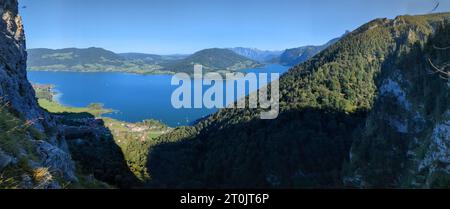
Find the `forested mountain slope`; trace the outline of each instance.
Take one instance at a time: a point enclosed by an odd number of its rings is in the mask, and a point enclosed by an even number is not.
[[[415,16],[400,16],[394,19],[376,19],[355,30],[311,59],[293,68],[280,78],[281,112],[276,120],[259,120],[258,110],[240,109],[228,109],[220,111],[192,127],[182,127],[160,138],[161,144],[152,148],[148,164],[153,180],[151,186],[162,187],[200,187],[228,188],[281,187],[287,188],[298,187],[449,187],[449,94],[449,82],[434,72],[428,60],[443,65],[449,61],[449,50],[436,50],[435,46],[449,46],[450,13]]]
[[[449,73],[450,49],[442,49],[450,45],[450,26],[448,20],[444,28],[438,27],[432,28],[435,33],[427,42],[420,41],[420,36],[410,31],[404,43],[396,53],[396,59],[389,60],[383,70],[377,77],[377,97],[362,129],[356,132],[356,136],[351,149],[349,163],[345,165],[345,172],[344,183],[349,186],[368,187],[404,187],[408,188],[439,187],[450,188],[450,91]],[[447,75],[439,73],[433,66],[446,67]]]
[[[175,72],[182,72],[193,73],[195,63],[196,64],[201,64],[204,71],[234,71],[243,69],[248,68],[253,68],[259,66],[259,63],[238,54],[228,49],[211,48],[213,49],[205,49],[197,52],[181,60],[173,62],[165,66],[164,70]]]

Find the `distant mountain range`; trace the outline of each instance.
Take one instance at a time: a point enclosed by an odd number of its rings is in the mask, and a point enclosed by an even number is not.
[[[28,50],[28,70],[41,71],[64,71],[87,72],[125,72],[147,74],[169,73],[182,72],[192,72],[194,63],[203,65],[205,71],[232,71],[260,66],[259,63],[243,56],[239,55],[228,49],[218,49],[218,48],[202,50],[191,55],[161,55],[138,53],[123,53],[119,54],[100,48],[91,47],[83,49],[74,48],[56,49],[47,49],[41,48]]]
[[[285,51],[279,50],[281,51],[276,51],[262,50],[254,48],[236,47],[235,48],[231,48],[229,49],[238,54],[253,60],[260,62],[269,62],[273,60],[273,59],[278,57]]]
[[[347,31],[344,35],[338,38],[335,38],[322,45],[314,46],[315,45],[304,46],[296,48],[287,49],[278,57],[272,60],[272,62],[278,63],[282,65],[293,66],[302,63],[306,61],[328,47],[332,45],[338,41],[344,36],[348,33]]]
[[[261,63],[277,63],[284,65],[291,66],[302,63],[338,41],[342,37],[331,40],[324,45],[314,46],[304,46],[296,48],[287,49],[283,51],[272,51],[253,48],[238,47],[225,49],[217,48],[205,49],[190,55],[174,54],[176,55],[162,55],[139,53],[115,53],[105,49],[93,47],[81,49],[77,48],[53,49],[40,48],[28,50],[28,60],[27,62],[28,70],[41,71],[64,71],[87,72],[125,72],[145,74],[154,74],[184,72],[192,72],[194,64],[202,64],[205,71],[233,71],[261,66]]]
[[[229,49],[238,54],[253,60],[264,63],[277,63],[283,65],[289,66],[293,66],[301,63],[307,60],[341,39],[345,35],[349,32],[346,32],[344,35],[338,38],[335,38],[322,45],[318,45],[316,46],[312,45],[304,46],[282,50],[276,51],[262,50],[254,48],[250,48],[240,47],[231,48]]]

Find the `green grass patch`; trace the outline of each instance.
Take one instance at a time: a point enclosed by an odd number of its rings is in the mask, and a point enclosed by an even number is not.
[[[102,104],[94,103],[90,105],[87,107],[72,107],[63,105],[56,102],[45,99],[38,99],[39,105],[43,108],[50,112],[55,113],[89,113],[97,117],[101,116],[103,114],[110,113],[114,111],[111,109],[105,109]]]

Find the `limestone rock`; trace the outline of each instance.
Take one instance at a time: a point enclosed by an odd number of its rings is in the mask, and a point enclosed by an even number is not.
[[[5,107],[16,117],[25,120],[29,123],[33,124],[34,128],[45,135],[47,139],[46,141],[33,138],[31,133],[29,139],[30,143],[35,145],[40,158],[32,165],[36,166],[47,167],[64,180],[69,181],[77,181],[75,174],[75,167],[68,150],[62,130],[58,125],[54,117],[50,114],[39,107],[33,88],[27,79],[26,63],[27,57],[24,28],[23,27],[21,18],[18,13],[18,0],[0,0],[0,72],[0,104]],[[19,147],[20,151],[10,155],[0,151],[0,169],[9,165],[17,158],[27,156],[26,150]],[[36,187],[28,174],[24,173],[23,175],[21,187],[26,188],[31,188]],[[40,185],[44,188],[59,188],[57,181],[49,181],[44,185]],[[48,129],[55,130],[48,134]]]
[[[69,154],[58,147],[51,144],[45,141],[40,140],[36,142],[38,154],[41,156],[43,166],[48,167],[51,171],[59,173],[65,180],[73,182],[77,181],[77,179],[74,172],[75,168],[74,164]]]

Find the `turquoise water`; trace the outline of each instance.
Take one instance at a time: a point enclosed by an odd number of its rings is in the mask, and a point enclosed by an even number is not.
[[[67,72],[40,72],[32,71],[27,74],[29,79],[32,83],[47,84],[55,84],[55,90],[59,93],[56,100],[65,105],[79,107],[83,107],[93,103],[103,103],[105,107],[116,110],[115,113],[105,114],[105,116],[128,122],[138,122],[147,119],[154,119],[159,120],[170,126],[174,127],[184,125],[188,125],[201,118],[214,113],[218,110],[205,108],[197,109],[176,109],[171,106],[171,97],[172,93],[178,86],[171,86],[172,75],[141,75],[125,73],[89,73]],[[283,73],[287,71],[288,67],[277,65],[268,65],[262,68],[242,70],[245,72],[254,72]],[[264,81],[260,86],[265,85]],[[205,91],[207,86],[202,89]]]

